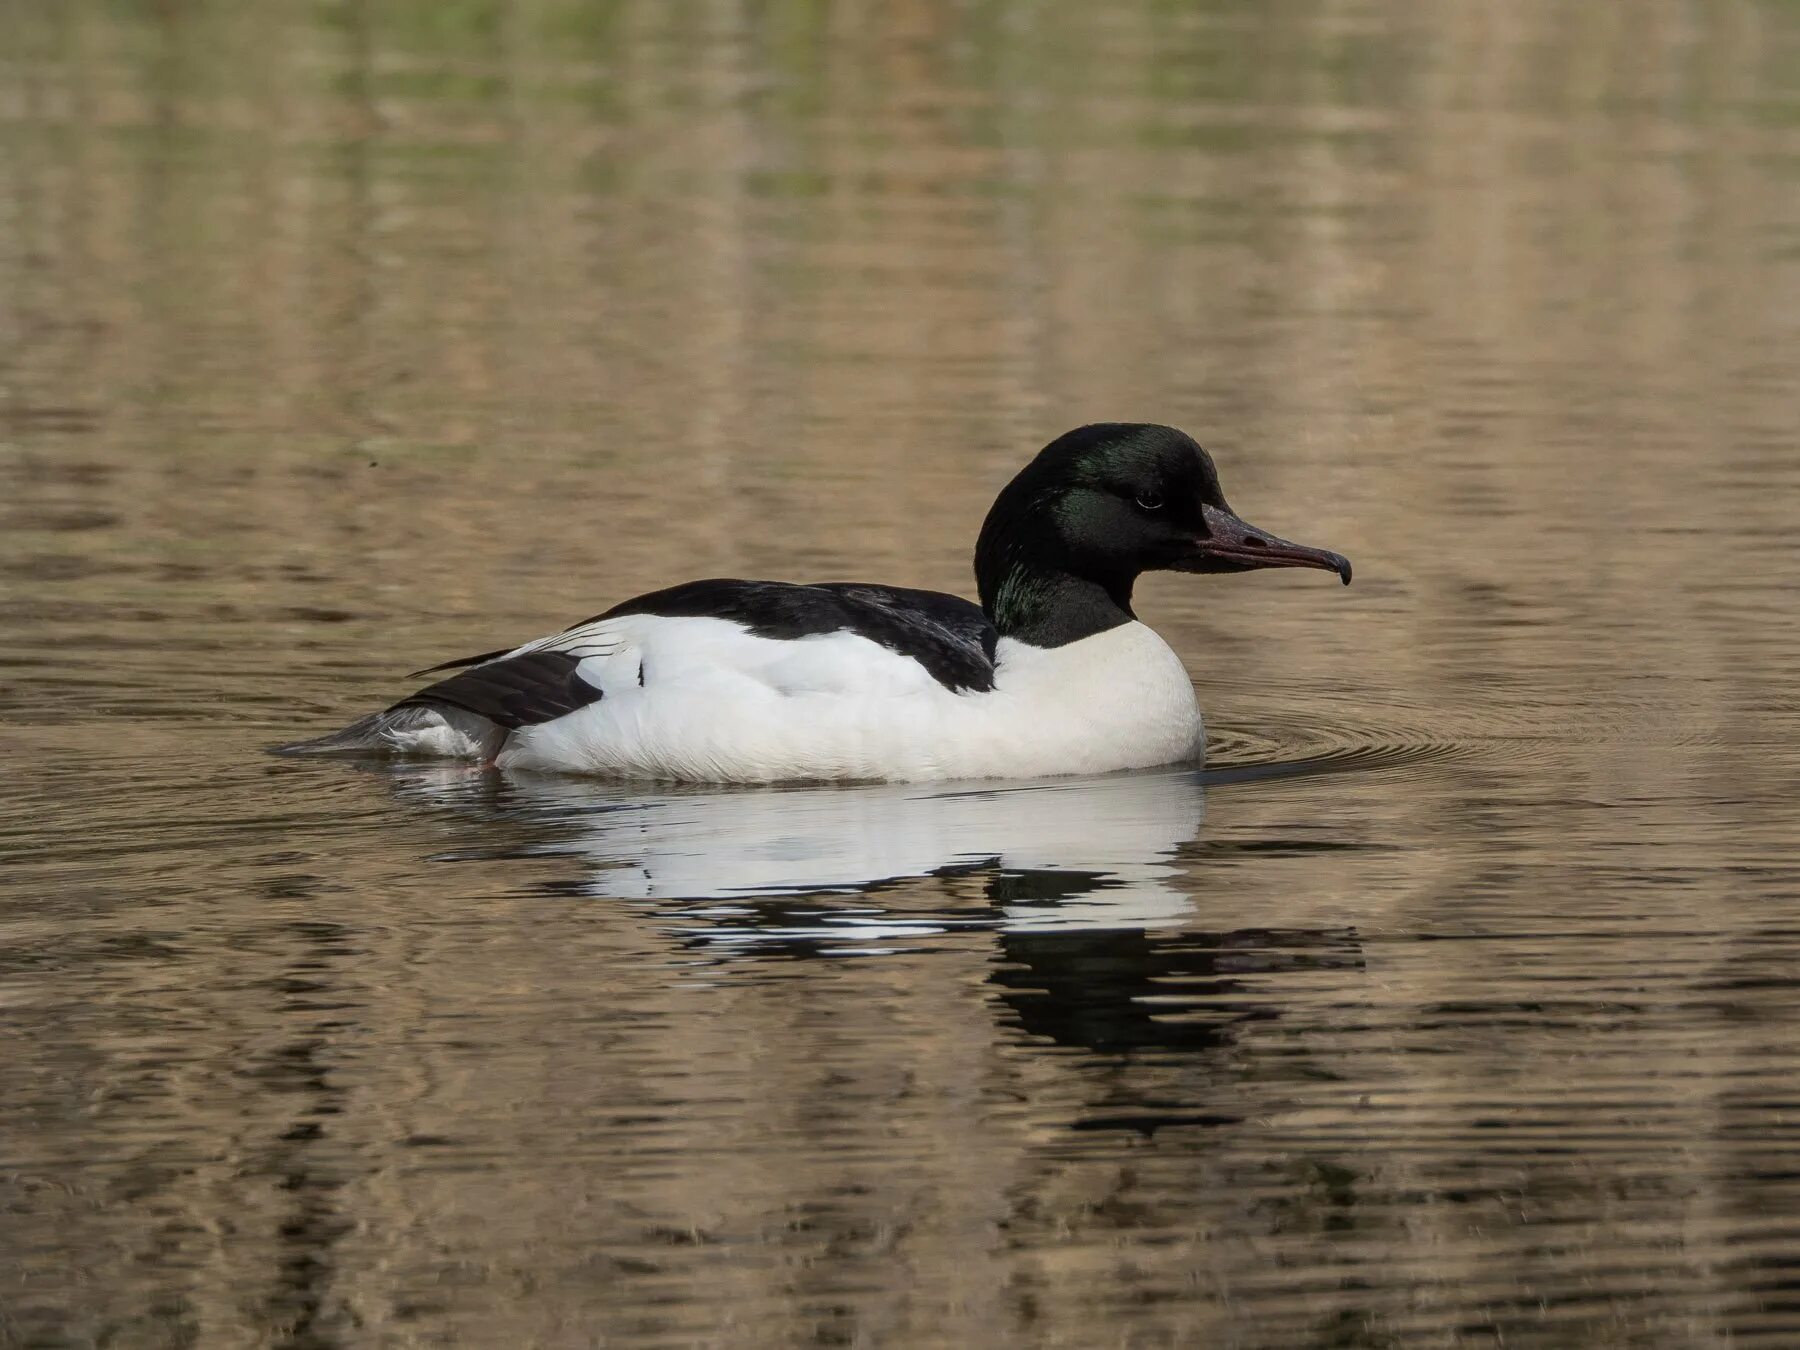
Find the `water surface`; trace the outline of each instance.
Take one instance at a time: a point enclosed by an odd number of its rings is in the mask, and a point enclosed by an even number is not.
[[[0,912],[0,1343],[39,1346],[691,1345],[1790,1346],[1800,1341],[1800,628],[1800,13],[1780,0],[1411,4],[1390,0],[1080,6],[478,3],[418,6],[64,2],[18,16],[0,63]],[[1201,437],[1247,518],[1352,556],[1356,586],[1301,574],[1146,580],[1138,608],[1189,660],[1213,731],[1210,767],[1057,783],[718,791],[271,759],[259,751],[396,697],[410,669],[543,633],[634,593],[700,574],[879,580],[965,591],[972,538],[997,486],[1050,436],[1093,419],[1167,420]]]

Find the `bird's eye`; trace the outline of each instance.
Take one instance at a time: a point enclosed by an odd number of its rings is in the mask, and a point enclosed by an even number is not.
[[[1163,507],[1164,501],[1161,494],[1152,490],[1139,493],[1136,498],[1136,504],[1146,511],[1158,511]]]

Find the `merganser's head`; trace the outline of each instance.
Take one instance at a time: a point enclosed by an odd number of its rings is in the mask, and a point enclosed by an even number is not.
[[[1103,423],[1076,428],[1050,443],[1002,491],[985,521],[977,547],[976,569],[983,602],[1002,630],[1044,627],[1052,591],[1064,593],[1056,603],[1067,609],[1071,587],[1047,584],[1058,578],[1097,587],[1126,618],[1132,585],[1144,570],[1226,574],[1264,568],[1297,567],[1327,569],[1349,584],[1352,564],[1339,554],[1285,540],[1244,522],[1226,503],[1211,456],[1186,434],[1167,425]],[[1079,626],[1093,631],[1104,615],[1086,615]]]

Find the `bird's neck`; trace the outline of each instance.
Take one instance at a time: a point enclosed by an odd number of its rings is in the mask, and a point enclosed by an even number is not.
[[[1131,595],[1133,576],[1103,581],[1078,576],[1042,561],[1015,558],[989,576],[978,564],[977,579],[983,608],[999,635],[1043,648],[1059,647],[1133,621]]]

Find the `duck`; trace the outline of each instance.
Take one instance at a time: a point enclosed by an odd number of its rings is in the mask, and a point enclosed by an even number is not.
[[[275,748],[285,754],[372,754],[449,758],[489,768],[707,784],[1024,779],[1201,763],[1205,724],[1192,681],[1179,655],[1131,609],[1134,584],[1147,570],[1216,575],[1274,568],[1318,568],[1351,582],[1351,563],[1340,554],[1282,539],[1241,519],[1226,502],[1213,458],[1191,436],[1170,426],[1096,422],[1052,440],[1000,490],[979,533],[973,561],[979,603],[945,593],[859,582],[804,583],[718,578],[691,581],[629,599],[551,636],[418,670],[441,678],[331,734]]]

